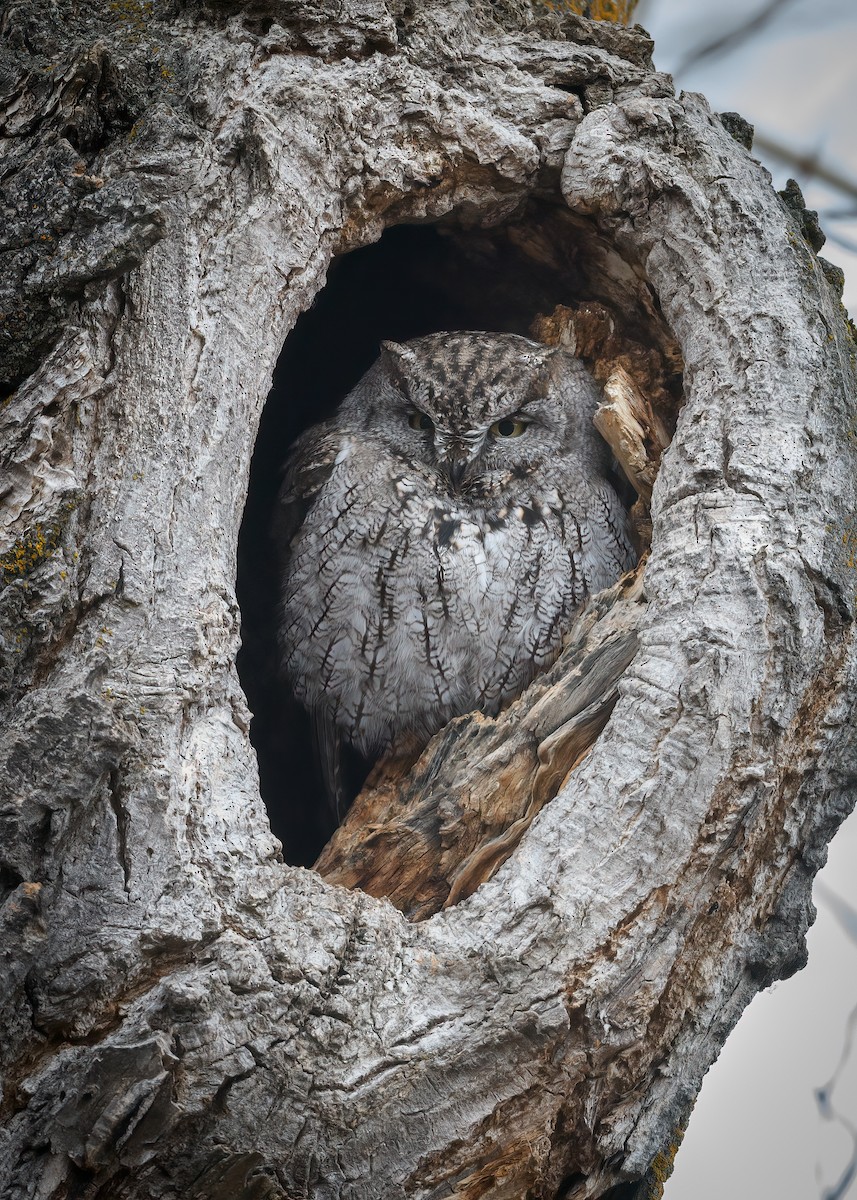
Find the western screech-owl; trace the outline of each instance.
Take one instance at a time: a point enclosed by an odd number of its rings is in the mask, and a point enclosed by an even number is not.
[[[512,334],[437,333],[402,344],[385,342],[379,358],[328,420],[306,431],[291,450],[274,526],[283,560],[279,633],[285,671],[295,695],[314,715],[329,785],[340,737],[368,756],[386,749],[400,732],[412,731],[425,740],[455,716],[478,708],[493,715],[555,657],[575,609],[588,594],[612,584],[634,561],[626,511],[608,479],[609,453],[591,422],[600,392],[581,362],[566,352]]]

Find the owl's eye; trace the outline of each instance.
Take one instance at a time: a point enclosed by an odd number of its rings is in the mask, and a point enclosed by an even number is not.
[[[527,428],[529,423],[523,420],[515,418],[505,418],[496,422],[490,427],[490,431],[494,436],[502,438],[515,438],[521,436]]]
[[[408,419],[409,426],[413,429],[427,431],[434,428],[431,418],[425,413],[418,411],[414,411],[409,414]]]

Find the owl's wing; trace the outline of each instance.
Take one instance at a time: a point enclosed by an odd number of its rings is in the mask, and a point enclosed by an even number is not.
[[[278,552],[281,568],[285,569],[292,540],[302,524],[311,505],[329,479],[341,446],[341,436],[322,426],[310,430],[296,441],[284,468],[282,481],[271,526],[271,533]]]
[[[313,503],[330,478],[337,455],[341,449],[342,435],[322,425],[310,430],[295,443],[285,468],[272,524],[272,535],[277,549],[281,576],[287,570],[291,544]],[[317,707],[311,711],[312,734],[315,759],[318,765],[326,800],[336,824],[340,823],[348,806],[348,795],[344,777],[341,734],[327,712]]]
[[[584,555],[584,571],[588,591],[596,592],[615,583],[620,575],[634,566],[637,560],[637,555],[633,545],[627,510],[609,481],[603,480],[592,489],[587,507],[587,520],[591,533]]]

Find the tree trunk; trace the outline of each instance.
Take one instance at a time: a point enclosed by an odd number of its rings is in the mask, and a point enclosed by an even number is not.
[[[697,95],[674,97],[669,78],[652,71],[646,35],[535,1],[377,0],[79,4],[9,4],[3,22],[5,277],[0,333],[10,394],[1,409],[3,518],[2,963],[3,1122],[0,1187],[3,1197],[201,1198],[654,1196],[704,1074],[752,994],[803,965],[812,878],[855,794],[855,339],[798,196],[777,197],[766,173]],[[283,863],[260,794],[248,707],[239,683],[236,555],[257,429],[284,339],[322,287],[332,257],[376,241],[387,226],[439,221],[452,257],[494,262],[498,294],[595,303],[614,314],[625,346],[650,347],[661,365],[649,381],[667,421],[680,348],[685,402],[652,495],[652,549],[639,587],[593,602],[589,615],[629,630],[607,725],[583,755],[559,760],[551,795],[490,879],[486,870],[425,921],[412,922],[389,903]],[[468,763],[467,718],[447,729],[443,760]],[[349,332],[330,327],[327,358]],[[502,792],[504,734],[493,767]]]

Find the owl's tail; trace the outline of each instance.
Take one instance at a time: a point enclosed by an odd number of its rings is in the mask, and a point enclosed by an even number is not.
[[[340,824],[346,814],[351,798],[344,768],[342,739],[337,727],[326,713],[317,708],[313,712],[312,726],[315,754],[328,807],[336,825]]]

